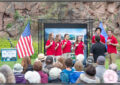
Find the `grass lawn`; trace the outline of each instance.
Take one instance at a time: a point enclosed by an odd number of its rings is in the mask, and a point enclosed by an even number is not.
[[[15,63],[21,63],[22,59],[19,59],[15,62],[16,61],[12,62],[14,61],[8,62],[1,62],[0,60],[0,66],[3,66],[1,65],[5,64],[9,65],[12,69]],[[118,70],[120,70],[120,59],[117,59]],[[108,63],[108,59],[106,59],[106,61],[105,66],[107,70],[109,66]],[[31,59],[32,64],[33,64],[35,59]]]
[[[22,61],[22,59],[18,59],[17,61],[12,61],[4,62],[0,61],[0,67],[5,64],[9,65],[12,69],[13,68],[14,64],[19,63],[23,62]],[[33,64],[35,59],[31,59],[31,63]]]

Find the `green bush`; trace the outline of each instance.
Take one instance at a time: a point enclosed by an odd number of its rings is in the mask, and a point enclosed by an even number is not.
[[[7,29],[12,27],[12,24],[10,23],[9,24],[8,23],[6,27]]]
[[[20,16],[17,10],[16,10],[14,15],[14,19],[17,20]]]

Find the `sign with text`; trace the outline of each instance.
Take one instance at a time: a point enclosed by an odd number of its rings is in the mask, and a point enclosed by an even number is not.
[[[1,61],[17,61],[17,50],[15,48],[12,48],[8,49],[1,49]]]

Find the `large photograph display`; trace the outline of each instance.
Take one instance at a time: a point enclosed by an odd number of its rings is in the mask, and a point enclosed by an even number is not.
[[[63,24],[59,25],[61,24],[55,25],[57,24],[52,25],[54,24],[50,25],[49,23],[49,25],[45,25],[44,32],[44,44],[45,46],[46,42],[48,39],[49,34],[52,33],[54,34],[54,39],[57,34],[61,34],[61,39],[63,40],[64,39],[64,35],[67,34],[69,34],[69,40],[70,40],[72,44],[71,51],[71,57],[72,57],[76,56],[74,54],[73,46],[76,40],[76,37],[80,35],[81,36],[83,36],[82,41],[85,43],[86,47],[85,45],[84,55],[86,60],[87,56],[87,25],[78,24],[80,25],[76,24],[67,24],[69,25],[65,24]],[[44,51],[46,55],[46,51],[44,49]]]

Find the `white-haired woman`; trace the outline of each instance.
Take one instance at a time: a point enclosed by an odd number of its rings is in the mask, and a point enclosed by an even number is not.
[[[41,83],[40,80],[41,82],[41,77],[37,71],[29,71],[25,73],[25,78],[28,84],[29,83]]]
[[[16,83],[14,74],[11,68],[7,65],[3,65],[0,69],[0,73],[1,71],[2,75],[3,73],[6,79],[6,83]]]
[[[0,74],[0,83],[6,83],[6,80],[5,76],[1,73]]]
[[[51,69],[50,68],[49,75],[49,83],[61,83],[60,77],[60,73],[63,71],[59,68],[55,67]]]

